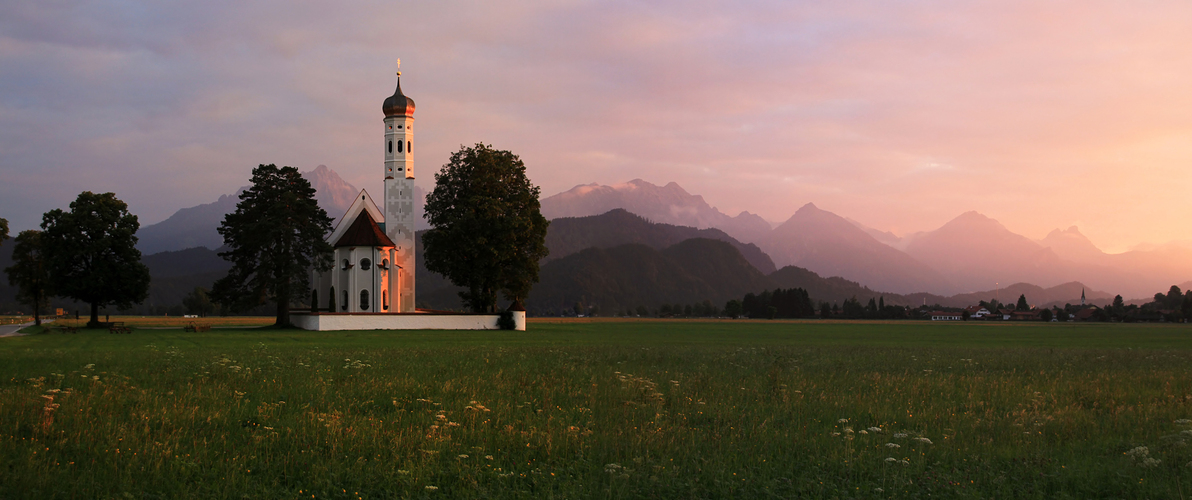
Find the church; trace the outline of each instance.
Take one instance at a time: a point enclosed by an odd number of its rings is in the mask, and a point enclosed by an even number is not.
[[[402,93],[399,70],[396,91],[382,103],[384,134],[384,198],[379,204],[363,189],[326,240],[334,247],[334,266],[327,272],[312,272],[310,299],[314,312],[292,312],[292,320],[297,327],[312,330],[400,329],[497,329],[500,315],[462,314],[418,310],[415,306],[415,224],[414,181],[412,145],[415,102]],[[512,311],[515,329],[525,330],[525,311]]]

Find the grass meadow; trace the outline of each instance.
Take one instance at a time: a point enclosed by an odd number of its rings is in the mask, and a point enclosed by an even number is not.
[[[0,498],[1125,498],[1188,498],[1192,479],[1192,327],[1177,325],[594,320],[590,321],[531,321],[528,332],[312,332],[266,329],[221,329],[201,333],[137,328],[130,336],[91,331],[0,339]]]

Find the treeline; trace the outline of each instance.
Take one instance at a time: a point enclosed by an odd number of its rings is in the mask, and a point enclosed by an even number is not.
[[[798,318],[879,319],[905,319],[910,317],[910,309],[902,306],[886,305],[882,296],[876,299],[870,298],[867,304],[863,304],[855,297],[848,298],[841,304],[822,302],[816,303],[803,288],[782,289],[778,288],[772,291],[766,290],[758,294],[748,293],[740,300],[729,300],[725,308],[725,314],[731,317],[746,317],[755,319]]]

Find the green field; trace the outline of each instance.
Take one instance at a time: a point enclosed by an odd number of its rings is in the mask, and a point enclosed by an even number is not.
[[[218,330],[202,333],[139,329],[129,336],[93,331],[0,339],[0,498],[1185,498],[1192,492],[1192,327],[1176,325],[683,321],[538,321],[526,332],[308,332],[289,330]]]

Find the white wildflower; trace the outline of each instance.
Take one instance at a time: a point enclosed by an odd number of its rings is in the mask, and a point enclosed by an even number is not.
[[[866,430],[862,430],[858,431],[859,434],[866,435],[870,433]]]
[[[896,433],[892,436],[895,438],[900,438],[898,439],[905,438],[909,435],[905,433]]]
[[[892,443],[887,443],[884,445],[888,448],[896,449],[901,447],[900,445],[890,442]]]
[[[890,463],[896,462],[898,461],[897,459],[892,457],[889,457],[885,459],[885,462]]]
[[[878,433],[882,432],[882,429],[878,427],[871,427],[866,430],[872,433]]]
[[[846,418],[843,418],[838,420],[838,423],[846,423],[850,420]]]
[[[914,438],[914,440],[925,444],[933,444],[931,440],[929,438],[923,437],[916,437],[918,438]]]
[[[1148,447],[1144,446],[1139,446],[1123,453],[1128,457],[1129,457],[1135,460],[1141,460],[1150,455]]]
[[[426,487],[425,485],[425,490],[433,492],[433,491],[437,491],[439,489],[437,486],[427,485]]]

